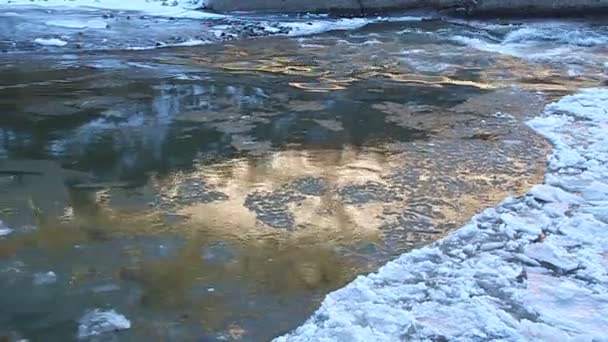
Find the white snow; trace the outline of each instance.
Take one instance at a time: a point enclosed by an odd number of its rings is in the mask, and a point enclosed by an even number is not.
[[[169,1],[155,0],[0,0],[0,6],[5,5],[13,5],[55,7],[73,7],[99,9],[123,11],[137,11],[156,16],[162,16],[180,18],[204,19],[209,18],[220,18],[224,17],[223,15],[196,10],[201,6],[202,1],[190,0],[173,0]]]
[[[608,87],[583,90],[546,107],[544,115],[530,121],[528,125],[554,143],[554,152],[550,158],[544,184],[534,187],[526,196],[511,198],[473,218],[471,222],[447,237],[431,245],[405,254],[381,268],[377,273],[359,277],[347,286],[328,295],[316,313],[300,327],[275,341],[426,341],[440,338],[451,341],[492,340],[509,341],[606,341],[608,322],[608,173]]]
[[[35,38],[34,43],[45,46],[53,46],[60,47],[64,46],[68,44],[66,41],[56,38]]]
[[[98,309],[86,313],[79,321],[78,334],[78,338],[82,339],[98,335],[109,332],[128,329],[131,327],[131,323],[124,315],[120,314],[113,310],[105,311]]]

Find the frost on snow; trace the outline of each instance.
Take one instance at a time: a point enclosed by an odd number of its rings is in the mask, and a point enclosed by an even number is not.
[[[544,115],[529,122],[530,126],[553,143],[554,151],[550,158],[544,184],[535,187],[524,197],[511,198],[473,218],[471,222],[444,239],[424,248],[405,254],[381,268],[377,273],[360,277],[342,289],[328,295],[319,310],[299,328],[275,341],[384,341],[446,339],[451,341],[491,340],[514,341],[604,341],[608,335],[608,88],[593,88],[564,98],[546,107]]]
[[[97,309],[85,314],[79,321],[78,334],[79,339],[85,338],[109,332],[128,329],[132,326],[130,322],[124,315],[118,314],[115,310],[104,311]]]

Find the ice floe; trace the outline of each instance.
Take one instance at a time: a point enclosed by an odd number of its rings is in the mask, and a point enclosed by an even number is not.
[[[120,314],[113,310],[105,311],[99,309],[95,309],[86,313],[79,321],[78,332],[78,338],[82,339],[98,335],[105,333],[128,329],[131,327],[131,323],[124,315]]]
[[[68,44],[66,41],[56,38],[36,38],[34,41],[35,44],[46,46],[53,46],[60,47],[64,46]]]
[[[525,196],[507,199],[496,207],[485,211],[473,218],[470,223],[434,244],[405,254],[381,268],[377,273],[359,277],[349,285],[328,295],[316,313],[300,327],[275,341],[359,341],[438,340],[461,341],[484,340],[522,341],[605,341],[608,322],[608,184],[608,87],[583,90],[546,107],[544,115],[530,121],[528,125],[554,143],[554,152],[550,158],[545,183],[535,187]]]

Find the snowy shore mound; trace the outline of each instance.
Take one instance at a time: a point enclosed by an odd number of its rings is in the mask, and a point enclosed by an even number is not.
[[[554,147],[544,184],[537,186],[522,198],[511,198],[473,218],[471,222],[447,237],[429,246],[403,255],[374,274],[359,277],[349,285],[327,296],[319,310],[299,328],[275,341],[373,341],[422,340],[474,341],[487,340],[516,341],[604,341],[608,325],[608,183],[608,88],[585,89],[548,106],[543,115],[529,122],[531,127],[551,141]]]

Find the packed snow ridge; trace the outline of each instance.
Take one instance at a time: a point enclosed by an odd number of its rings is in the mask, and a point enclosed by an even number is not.
[[[374,274],[359,277],[349,285],[327,296],[320,309],[299,328],[275,341],[446,341],[607,341],[608,323],[608,88],[593,88],[584,90],[547,106],[543,115],[529,122],[530,126],[551,141],[554,147],[544,184],[535,187],[524,197],[509,198],[497,206],[478,215],[469,223],[449,236],[427,247],[410,252],[387,264]]]

